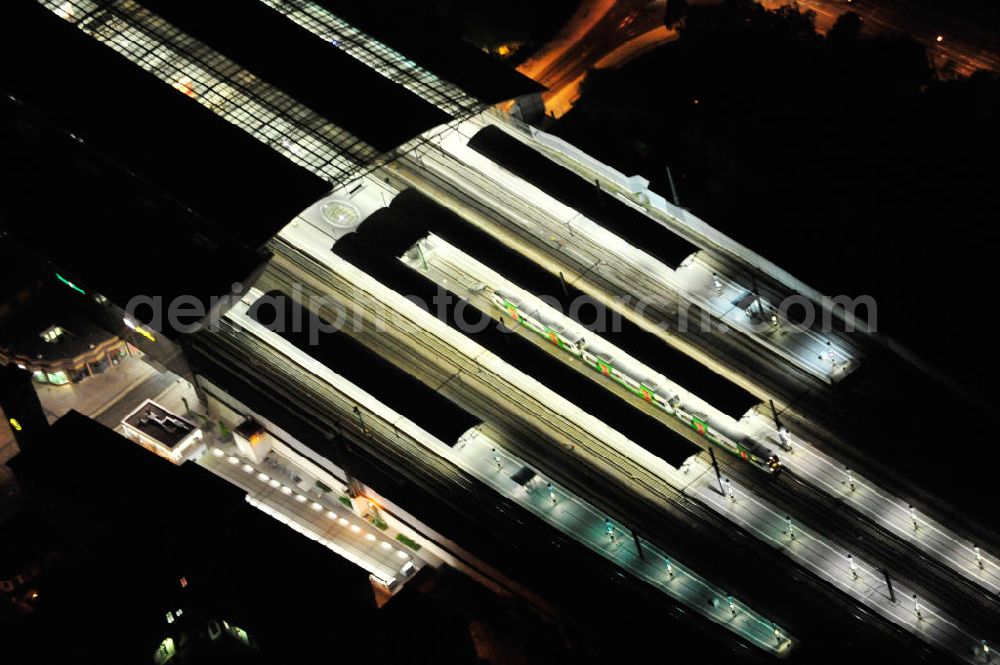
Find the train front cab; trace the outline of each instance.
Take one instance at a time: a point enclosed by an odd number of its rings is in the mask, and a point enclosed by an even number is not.
[[[739,455],[742,459],[746,460],[772,474],[777,473],[781,468],[780,459],[767,447],[762,445],[758,442],[751,439],[745,439],[738,444]]]

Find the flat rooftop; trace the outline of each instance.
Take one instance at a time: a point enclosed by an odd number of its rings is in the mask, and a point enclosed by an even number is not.
[[[50,361],[75,358],[92,350],[95,346],[116,338],[115,334],[99,326],[70,307],[58,307],[59,299],[50,294],[44,294],[23,310],[4,322],[0,329],[0,350],[5,350],[9,353],[40,360]],[[41,334],[57,326],[62,332],[51,341],[44,340]]]
[[[121,421],[122,423],[171,450],[187,438],[198,429],[196,425],[179,416],[168,411],[151,399],[147,399],[133,412]]]

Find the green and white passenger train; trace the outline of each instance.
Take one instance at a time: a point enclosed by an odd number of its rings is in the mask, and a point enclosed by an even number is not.
[[[513,295],[497,289],[492,294],[492,302],[512,319],[541,336],[560,348],[580,359],[592,368],[623,386],[632,393],[676,418],[718,447],[770,473],[778,471],[781,467],[779,459],[770,448],[725,422],[714,421],[709,426],[708,415],[688,412],[680,395],[661,385],[657,378],[629,359],[618,359],[601,348],[600,344],[587,342],[584,337],[568,329],[550,316]]]

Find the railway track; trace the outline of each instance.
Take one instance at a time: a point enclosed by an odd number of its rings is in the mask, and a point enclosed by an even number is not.
[[[685,523],[714,538],[720,537],[746,552],[749,561],[751,551],[763,561],[774,556],[773,550],[705,505],[666,483],[654,472],[598,440],[545,405],[532,406],[536,397],[516,390],[505,381],[464,360],[460,355],[437,347],[429,339],[434,335],[406,333],[410,344],[426,349],[422,352],[405,352],[405,363],[410,364],[416,356],[445,357],[460,366],[465,382],[462,387],[466,400],[477,401],[467,389],[474,383],[486,384],[477,388],[481,394],[500,393],[499,407],[506,403],[508,420],[510,404],[518,404],[517,411],[529,410],[535,416],[518,428],[523,438],[544,439],[551,434],[574,441],[576,448],[601,463],[596,467],[579,462],[563,467],[565,454],[555,465],[551,456],[540,453],[538,448],[522,448],[515,451],[542,472],[547,473],[627,525],[656,524],[662,521],[666,509],[674,521],[681,514]],[[793,576],[806,588],[830,598],[832,604],[847,612],[846,616],[866,616],[883,633],[908,642],[914,637],[887,619],[871,612],[848,595],[814,576],[796,562],[782,561],[780,568],[794,570]],[[365,292],[314,263],[289,246],[277,246],[284,286],[302,281],[293,263],[305,262],[314,274],[327,273],[323,278],[328,291],[369,304],[377,300],[374,294]],[[675,528],[668,530],[666,539],[659,536],[664,530],[655,526],[641,530],[652,542],[676,544],[682,533]],[[384,349],[388,357],[400,353],[399,345],[394,342]],[[608,472],[619,481],[609,483]]]
[[[1000,597],[984,588],[860,513],[841,500],[828,494],[786,468],[774,477],[766,477],[731,460],[723,464],[727,472],[759,493],[760,497],[795,514],[802,527],[823,533],[844,548],[845,555],[850,553],[875,563],[892,578],[903,582],[917,590],[920,596],[942,608],[948,608],[951,615],[986,634],[1000,624]]]
[[[755,488],[760,497],[796,516],[798,523],[803,521],[815,532],[822,533],[854,555],[875,563],[894,578],[917,590],[921,597],[934,603],[941,608],[949,608],[952,615],[982,631],[995,624],[1000,607],[992,593],[847,505],[843,500],[828,493],[786,468],[777,478],[765,476],[762,482],[758,471],[748,471],[749,465],[726,460],[727,474],[740,480],[742,485]],[[456,284],[466,284],[475,277],[449,260],[435,263],[435,270]],[[571,362],[585,375],[580,380],[592,378],[587,370]],[[614,389],[610,382],[599,381],[605,388]],[[633,406],[640,406],[635,400],[626,398]],[[709,443],[697,440],[704,448]]]

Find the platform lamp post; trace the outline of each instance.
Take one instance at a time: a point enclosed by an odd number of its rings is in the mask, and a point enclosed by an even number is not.
[[[416,247],[421,260],[422,266],[426,272],[428,268],[424,254],[422,250],[421,243],[423,241],[419,241],[416,243]]]
[[[368,434],[365,422],[362,413],[356,404],[353,408],[353,412],[358,418],[363,434]]]
[[[674,205],[680,208],[681,206],[677,189],[669,165],[666,165],[666,171],[673,201]]]
[[[711,461],[716,474],[718,483],[719,483],[720,492],[725,496],[725,492],[720,470],[713,448],[709,447],[708,449],[710,454]]]
[[[632,532],[633,538],[637,551],[639,558],[644,561],[646,560],[644,549],[641,543],[640,537],[637,531],[633,530]]]
[[[601,186],[599,178],[595,178],[594,181],[596,188],[598,199],[600,204],[603,209],[606,205],[603,194],[603,190]]]
[[[769,404],[771,409],[773,421],[776,429],[779,433],[783,428],[782,424],[780,421],[778,413],[773,401],[773,399],[769,399]]]
[[[782,446],[786,451],[790,453],[794,452],[792,449],[792,438],[790,433],[788,429],[782,426],[778,431],[779,440]]]
[[[761,300],[754,273],[751,271],[750,273],[751,283],[753,291],[757,305],[758,312],[758,316],[762,319],[765,317],[765,313],[763,305]]]
[[[894,603],[896,602],[896,598],[891,578],[888,569],[883,569],[882,573],[883,572],[887,586],[891,602]]]

